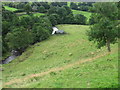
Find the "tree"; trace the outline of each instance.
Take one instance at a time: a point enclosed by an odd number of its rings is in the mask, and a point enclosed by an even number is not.
[[[75,23],[78,24],[80,24],[85,25],[86,23],[86,17],[84,15],[78,14],[77,14],[74,19],[75,19]]]
[[[66,5],[62,6],[66,9],[67,13],[67,15],[70,14],[72,14],[72,10],[67,6]]]
[[[41,7],[38,7],[38,11],[41,13],[45,13],[46,11],[44,7],[43,6],[39,6]]]
[[[25,28],[21,26],[22,27],[14,27],[14,29],[10,32],[8,33],[5,39],[8,41],[9,48],[12,50],[22,51],[27,47],[29,47],[27,46],[33,42],[33,40],[32,33],[27,31],[26,29],[25,31]]]
[[[2,24],[2,35],[5,36],[10,30],[10,23],[6,21],[3,21]]]
[[[48,31],[44,28],[38,24],[36,23],[33,28],[32,31],[34,38],[34,42],[39,42],[48,38],[50,35],[49,31]]]
[[[68,14],[65,18],[64,23],[67,24],[73,24],[74,22],[74,17],[72,13],[70,14]]]
[[[54,13],[55,15],[57,12],[57,8],[52,6],[48,11],[48,13],[49,15]]]
[[[24,10],[25,10],[27,14],[30,14],[30,12],[32,9],[31,5],[28,3],[24,6]]]
[[[98,48],[99,48],[106,45],[109,52],[111,51],[110,44],[113,43],[113,45],[116,41],[119,35],[118,36],[117,21],[118,9],[116,4],[115,3],[105,2],[103,3],[95,3],[93,7],[96,13],[96,16],[95,17],[97,22],[92,26],[90,31],[88,31],[89,40],[93,40],[93,41],[97,42]]]
[[[55,14],[51,14],[50,16],[49,14],[49,20],[50,20],[52,25],[54,26],[58,24],[59,20],[59,15]]]
[[[65,18],[67,15],[67,11],[64,7],[60,7],[58,8],[57,9],[57,14],[60,16],[61,20],[60,18],[60,23],[63,23],[65,19]]]
[[[78,10],[78,5],[77,7],[76,3],[71,2],[70,7],[72,9]]]

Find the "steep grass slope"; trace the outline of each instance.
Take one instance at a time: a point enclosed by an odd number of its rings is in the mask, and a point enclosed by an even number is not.
[[[118,68],[118,61],[117,56],[118,58],[117,49],[117,44],[113,45],[111,45],[112,49],[112,53],[101,56],[105,53],[107,53],[106,46],[101,49],[97,49],[95,46],[96,44],[87,40],[86,31],[89,30],[89,26],[79,25],[58,25],[57,27],[62,30],[63,30],[68,34],[60,35],[54,35],[49,38],[49,39],[31,46],[19,57],[14,60],[10,63],[5,65],[3,65],[4,70],[3,73],[4,87],[26,87],[37,88],[42,87],[40,88],[53,87],[60,88],[65,87],[69,88],[76,87],[84,88],[91,87],[89,88],[98,87],[117,87],[118,82],[118,72],[117,74]]]

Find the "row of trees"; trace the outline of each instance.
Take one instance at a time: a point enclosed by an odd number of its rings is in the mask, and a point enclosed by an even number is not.
[[[94,2],[83,2],[77,3],[71,2],[70,5],[71,10],[72,9],[84,11],[88,11],[90,10],[88,9],[92,7]]]
[[[47,11],[51,6],[55,6],[62,7],[63,5],[67,5],[67,2],[50,2],[52,3],[44,2],[30,2],[32,3],[26,2],[15,2],[13,3],[8,2],[4,3],[4,5],[8,5],[7,6],[19,9],[17,12],[19,12],[25,9],[24,8],[26,9],[24,10],[29,9],[29,11],[30,11],[43,12],[41,13],[47,12]]]
[[[79,14],[74,16],[71,10],[68,6],[64,6],[60,7],[51,7],[48,11],[48,16],[53,26],[59,24],[84,24],[82,25],[86,24],[86,20],[87,18],[83,15]]]
[[[64,5],[61,7],[51,6],[49,10],[47,11],[47,15],[53,26],[59,24],[84,24],[82,25],[86,24],[86,22],[87,18],[84,16],[80,14],[76,15],[73,15],[72,11],[68,6]],[[28,2],[25,6],[25,11],[28,13],[26,14],[31,14],[29,12],[31,11],[29,3]],[[45,8],[42,6],[40,6],[38,10],[40,12],[45,12]]]
[[[21,52],[25,50],[28,46],[37,42],[39,42],[48,38],[49,38],[50,35],[52,31],[52,27],[51,23],[47,17],[36,17],[32,16],[22,17],[20,18],[13,13],[14,12],[6,11],[7,10],[3,11],[2,27],[3,43],[2,42],[3,46],[3,54],[12,50],[16,50]]]
[[[68,3],[66,2],[50,2],[52,3],[44,2],[30,2],[32,3],[26,2],[17,2],[13,3],[8,2],[4,3],[4,4],[10,7],[13,7],[19,9],[18,11],[22,11],[20,10],[24,8],[24,7],[28,7],[31,8],[31,11],[47,12],[49,8],[53,6],[56,7],[61,7],[65,5],[67,6]],[[77,3],[71,2],[70,5],[71,10],[72,9],[85,11],[89,11],[89,8],[92,7],[93,2],[83,2]]]

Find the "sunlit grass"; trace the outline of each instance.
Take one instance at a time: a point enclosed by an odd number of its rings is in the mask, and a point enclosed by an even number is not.
[[[17,8],[13,8],[8,6],[4,6],[6,10],[13,11],[17,11],[18,9]]]
[[[4,70],[3,73],[3,79],[5,83],[11,80],[18,79],[19,77],[22,81],[22,78],[29,76],[27,75],[35,74],[50,70],[51,68],[62,67],[72,63],[72,64],[78,61],[79,61],[95,57],[104,53],[108,53],[107,52],[106,46],[101,49],[97,49],[96,47],[96,43],[95,43],[88,41],[88,38],[85,31],[89,30],[89,26],[81,25],[69,25],[65,24],[67,25],[57,25],[57,26],[60,30],[64,30],[67,34],[61,35],[55,35],[51,36],[48,40],[43,41],[31,46],[19,57],[18,57],[10,63],[5,65],[3,65]],[[47,75],[46,76],[33,78],[22,82],[23,83],[13,84],[6,87],[14,87],[40,88],[38,87],[45,88],[84,88],[91,87],[89,88],[106,87],[117,87],[118,82],[118,70],[117,65],[118,61],[118,53],[116,52],[109,55],[107,55],[90,62],[88,62],[73,66],[60,72],[53,72]],[[113,45],[112,43],[111,47],[113,52],[114,51],[118,48],[117,44]]]

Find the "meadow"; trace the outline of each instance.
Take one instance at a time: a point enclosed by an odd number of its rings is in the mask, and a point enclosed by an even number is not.
[[[37,43],[34,45],[29,46],[26,51],[22,53],[22,55],[18,57],[10,63],[8,64],[3,65],[4,70],[3,73],[3,86],[13,88],[11,87],[18,88],[48,88],[101,88],[114,87],[114,88],[118,86],[118,43],[114,44],[115,45],[111,44],[112,52],[108,54],[106,47],[99,49],[96,48],[96,43],[88,41],[88,38],[86,34],[87,30],[89,30],[89,26],[87,25],[73,25],[66,24],[62,25],[57,25],[57,27],[61,30],[63,30],[67,33],[63,35],[54,35],[52,36],[48,39],[44,41]]]

